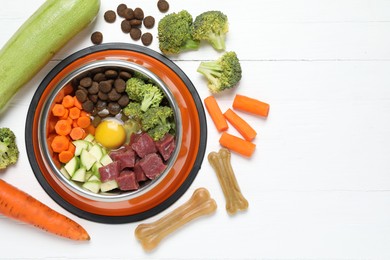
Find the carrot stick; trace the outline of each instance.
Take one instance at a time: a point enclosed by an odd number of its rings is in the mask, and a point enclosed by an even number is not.
[[[257,115],[265,117],[267,117],[269,112],[269,104],[263,102],[256,99],[241,95],[237,94],[236,95],[233,102],[233,108],[239,110],[240,110]]]
[[[220,132],[224,131],[228,129],[228,125],[224,116],[223,115],[221,110],[214,96],[210,96],[204,99],[204,103],[208,112],[214,123],[218,131]]]
[[[83,128],[79,127],[75,127],[71,130],[70,134],[70,138],[71,136],[72,140],[78,140],[82,139],[85,133],[85,130]]]
[[[34,226],[51,233],[74,240],[89,240],[90,236],[82,226],[65,216],[55,211],[26,193],[2,180],[0,180],[0,213],[8,217]]]
[[[80,101],[78,100],[76,96],[73,97],[74,101],[74,106],[80,109],[81,110],[82,109],[82,105]]]
[[[220,144],[228,149],[247,157],[251,157],[256,147],[256,145],[255,144],[230,134],[224,132],[221,134],[220,141],[219,139]]]
[[[229,123],[233,125],[233,126],[247,141],[251,141],[255,138],[257,134],[255,130],[242,118],[238,115],[231,109],[228,109],[224,114],[225,118],[227,119]]]
[[[58,120],[55,126],[55,130],[58,135],[62,135],[64,136],[68,135],[71,131],[72,127],[70,123],[70,121],[62,119],[63,120]]]

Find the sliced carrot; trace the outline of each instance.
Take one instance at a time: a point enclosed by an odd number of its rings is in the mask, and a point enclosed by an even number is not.
[[[73,97],[74,101],[74,106],[81,110],[82,109],[82,105],[80,101],[78,100],[76,96]]]
[[[66,108],[70,108],[74,106],[74,100],[72,96],[71,95],[68,95],[64,96],[64,97],[62,101],[62,105]]]
[[[86,134],[90,134],[94,136],[95,134],[95,130],[96,130],[94,126],[91,124],[89,126],[85,128],[86,132]]]
[[[72,85],[70,84],[68,84],[64,86],[62,90],[63,90],[65,95],[67,95],[71,94],[74,90]]]
[[[72,151],[65,150],[67,151],[63,151],[58,154],[59,161],[63,163],[67,163],[68,162],[74,157],[74,153],[70,152]]]
[[[80,116],[81,109],[80,111],[80,109],[76,107],[73,107],[69,109],[69,117],[74,120],[75,119],[79,118]]]
[[[231,109],[229,108],[224,114],[225,118],[227,119],[229,123],[233,125],[233,126],[247,141],[251,141],[255,138],[257,134],[255,130],[242,118],[238,115]]]
[[[204,102],[205,106],[218,131],[220,132],[224,131],[228,129],[228,125],[226,120],[214,96],[210,96],[206,98],[205,97]]]
[[[74,154],[76,149],[75,145],[71,142],[69,142],[69,146],[67,151],[68,151]]]
[[[69,140],[66,136],[60,135],[58,135],[54,137],[51,143],[51,147],[54,152],[59,153],[63,151],[68,150],[69,146]]]
[[[233,102],[233,108],[239,110],[247,112],[253,114],[265,117],[267,117],[269,112],[269,104],[263,102],[259,100],[245,96],[237,94],[236,95]]]
[[[69,115],[69,109],[65,108],[65,112],[63,116],[59,117],[59,119],[67,119]]]
[[[87,128],[91,123],[90,117],[85,116],[81,116],[77,119],[77,123],[79,127],[83,128]]]
[[[52,111],[53,115],[57,117],[61,117],[64,116],[66,110],[64,106],[61,104],[55,104],[52,109]]]
[[[230,134],[225,132],[223,132],[219,140],[220,144],[226,148],[247,157],[251,157],[256,147],[257,146],[253,143],[246,140]]]
[[[83,110],[81,110],[80,116],[83,116],[90,117],[90,114],[87,112]]]
[[[70,136],[72,140],[79,140],[83,138],[85,133],[85,130],[83,128],[79,127],[74,127],[70,132]]]
[[[0,213],[12,219],[26,223],[46,231],[56,235],[68,238],[74,240],[88,240],[91,238],[84,228],[74,221],[64,215],[60,214],[34,198],[30,195],[24,192],[12,185],[0,179]]]
[[[72,126],[73,128],[78,127],[77,120],[76,118],[76,120],[72,120]]]
[[[69,134],[71,132],[72,128],[72,127],[68,120],[62,119],[60,120],[58,120],[55,126],[55,130],[58,135],[62,135],[65,136]]]
[[[56,96],[54,100],[54,103],[61,103],[65,95],[64,89],[61,89]]]

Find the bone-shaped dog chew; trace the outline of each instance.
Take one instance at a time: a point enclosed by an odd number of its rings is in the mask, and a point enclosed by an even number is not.
[[[140,241],[144,250],[149,251],[157,247],[161,240],[190,221],[201,216],[210,214],[216,211],[217,206],[215,201],[211,198],[207,189],[203,188],[197,188],[189,200],[173,211],[153,223],[141,224],[136,228],[135,233],[136,238]]]
[[[215,171],[223,192],[226,202],[226,209],[229,214],[235,214],[239,210],[246,210],[248,207],[248,202],[242,194],[238,184],[233,170],[231,164],[231,154],[229,150],[225,148],[221,148],[218,153],[214,152],[209,153],[208,158],[211,165]]]

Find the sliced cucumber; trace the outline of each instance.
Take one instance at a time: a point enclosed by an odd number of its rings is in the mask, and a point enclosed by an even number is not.
[[[100,145],[96,144],[95,144],[89,149],[89,153],[91,153],[94,157],[95,155],[96,160],[99,161],[100,161],[103,156],[103,154],[102,147]]]
[[[84,140],[76,140],[72,142],[75,146],[76,150],[75,148],[75,156],[80,156],[82,150],[85,149],[83,150],[88,150],[90,145],[90,143]]]
[[[89,181],[85,182],[82,186],[84,188],[94,193],[98,193],[100,190],[101,182],[99,181]]]
[[[74,156],[68,163],[66,163],[64,167],[67,172],[70,175],[68,176],[73,176],[73,175],[80,166],[80,161],[79,157]]]
[[[94,137],[92,134],[88,134],[84,139],[84,140],[89,142],[93,142],[95,138]]]
[[[80,156],[81,163],[84,167],[85,165],[86,170],[90,170],[93,165],[97,160],[96,160],[95,156],[94,156],[89,152],[87,150],[83,149]]]
[[[117,182],[115,181],[117,180],[109,180],[111,181],[103,182],[102,181],[101,186],[100,188],[102,192],[106,192],[114,189],[119,187]]]
[[[100,178],[97,176],[93,174],[92,174],[87,181],[87,182],[91,182],[96,181],[100,182]]]
[[[71,179],[74,181],[83,182],[85,182],[86,178],[86,168],[84,167],[79,167],[81,168],[77,169],[75,173],[73,174]]]
[[[106,154],[101,158],[100,163],[104,166],[105,166],[113,162],[113,161],[109,155],[110,154]]]
[[[64,176],[65,178],[69,180],[71,177],[65,168],[66,167],[62,167],[61,166],[60,171]]]
[[[100,177],[99,168],[103,166],[100,162],[95,162],[91,169],[92,174],[96,175],[100,180]]]

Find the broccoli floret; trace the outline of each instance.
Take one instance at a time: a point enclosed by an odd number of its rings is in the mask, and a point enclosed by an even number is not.
[[[142,90],[143,94],[143,98],[141,102],[141,110],[145,112],[146,111],[151,107],[158,107],[164,96],[163,93],[160,88],[157,87],[151,84],[145,84]]]
[[[164,106],[158,107],[153,107],[147,110],[142,116],[141,120],[142,130],[147,132],[156,141],[160,139],[173,128],[176,126],[173,122],[173,111],[170,107]]]
[[[135,120],[140,120],[142,115],[141,106],[141,104],[136,102],[129,102],[129,104],[125,107],[124,107],[122,111],[123,111],[124,115]]]
[[[209,89],[212,93],[218,93],[226,89],[233,88],[240,80],[242,76],[242,71],[241,67],[240,62],[235,52],[230,51],[224,54],[218,59],[214,61],[201,62],[197,70],[198,72],[202,74],[207,78],[208,82],[207,84]]]
[[[9,128],[3,127],[5,128],[0,128],[0,169],[4,169],[11,165],[16,163],[17,161],[19,156],[19,152],[18,148],[16,144],[16,138],[14,133]]]
[[[226,35],[229,29],[228,20],[226,15],[219,11],[206,11],[197,16],[193,24],[193,38],[196,40],[203,40],[207,41],[217,50],[225,50],[225,41]]]
[[[193,39],[192,34],[192,29],[193,17],[187,10],[183,10],[177,13],[172,13],[165,16],[159,21],[158,27],[158,31],[159,47],[162,53],[167,54],[177,54],[184,51],[189,50],[195,50],[199,48],[199,41]]]
[[[134,77],[131,78],[126,81],[126,92],[128,95],[130,100],[138,102],[141,102],[143,99],[143,92],[142,90],[145,83],[142,79]]]

